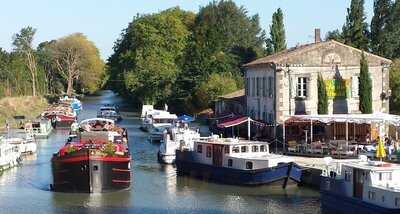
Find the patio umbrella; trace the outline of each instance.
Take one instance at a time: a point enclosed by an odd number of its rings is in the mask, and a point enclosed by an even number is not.
[[[379,139],[377,146],[376,153],[376,157],[380,159],[382,162],[382,158],[386,157],[385,147],[384,146],[383,141]]]
[[[194,118],[191,116],[187,115],[183,114],[185,115],[182,115],[178,117],[178,121],[184,122],[185,123],[189,123],[194,121]]]

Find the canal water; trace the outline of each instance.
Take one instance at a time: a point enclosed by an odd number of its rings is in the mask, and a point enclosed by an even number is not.
[[[129,111],[129,107],[125,106],[122,100],[110,91],[103,91],[100,95],[83,98],[83,112],[79,115],[79,119],[95,117],[98,108],[104,104],[111,103],[120,104],[124,118],[119,124],[129,130],[129,144],[132,154],[133,164],[133,182],[130,190],[101,194],[56,193],[49,190],[49,185],[52,181],[51,166],[50,160],[53,153],[64,144],[69,131],[57,130],[46,140],[38,142],[38,154],[26,157],[21,166],[3,172],[0,176],[0,213],[115,213],[200,213],[204,214],[211,213],[297,213],[321,213],[319,195],[318,191],[303,187],[291,186],[284,190],[279,186],[265,186],[249,187],[226,185],[207,182],[186,177],[177,176],[174,166],[160,165],[157,161],[158,145],[147,142],[147,135],[139,130],[140,123],[135,112]]]

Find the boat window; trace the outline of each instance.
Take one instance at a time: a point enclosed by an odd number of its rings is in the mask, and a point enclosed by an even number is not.
[[[246,162],[246,169],[253,169],[253,163],[251,162]]]
[[[233,165],[233,160],[232,159],[228,159],[228,167],[232,167]]]
[[[351,172],[347,171],[345,171],[345,181],[350,181],[351,179]]]
[[[232,150],[234,154],[235,153],[239,153],[239,147],[238,146],[234,146]]]
[[[382,181],[382,177],[383,177],[381,172],[380,174],[379,172],[379,180]]]
[[[202,153],[202,145],[198,145],[197,147],[197,151],[198,153]]]
[[[395,201],[395,205],[396,207],[400,207],[400,198],[397,198],[396,196]]]
[[[229,146],[225,146],[224,148],[224,152],[225,154],[229,154],[230,152],[230,147]]]
[[[258,152],[259,148],[257,145],[253,145],[255,146],[252,146],[252,152]]]
[[[211,157],[211,146],[207,146],[206,149],[206,157]]]
[[[242,153],[246,153],[247,151],[247,146],[241,146],[241,151]]]
[[[93,168],[94,171],[97,171],[98,170],[98,166],[96,165],[94,165]]]
[[[368,194],[368,198],[372,200],[375,200],[375,192],[369,191]]]
[[[385,202],[385,197],[386,196],[382,195],[382,202]]]
[[[260,148],[260,152],[265,152],[265,145],[261,145]]]

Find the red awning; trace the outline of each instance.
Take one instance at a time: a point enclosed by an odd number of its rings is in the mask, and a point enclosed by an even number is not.
[[[225,120],[225,121],[217,125],[218,128],[228,128],[234,126],[240,125],[240,124],[248,122],[249,119],[250,121],[252,120],[248,117],[232,117],[234,118],[229,118],[229,120]]]

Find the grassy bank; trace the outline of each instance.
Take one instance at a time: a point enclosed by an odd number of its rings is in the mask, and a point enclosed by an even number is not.
[[[19,121],[17,121],[12,117],[21,115],[25,116],[26,120],[30,120],[34,119],[47,107],[48,103],[46,99],[42,97],[22,96],[24,97],[6,97],[0,99],[0,129],[4,129],[6,121],[8,121],[11,127],[15,127]]]

